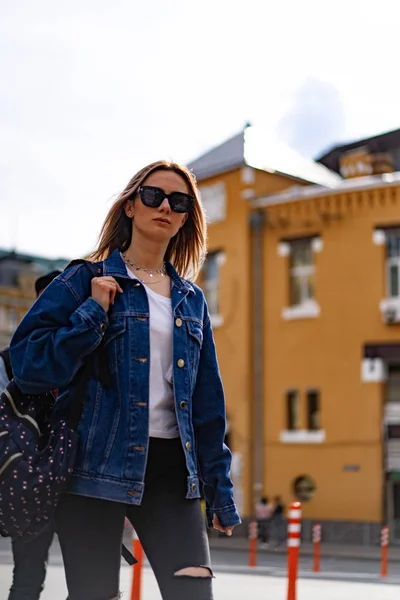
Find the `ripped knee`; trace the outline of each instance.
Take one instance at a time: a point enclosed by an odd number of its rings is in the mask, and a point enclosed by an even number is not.
[[[173,576],[182,577],[207,578],[212,578],[213,576],[211,569],[209,567],[195,566],[191,567],[187,567],[175,572]]]

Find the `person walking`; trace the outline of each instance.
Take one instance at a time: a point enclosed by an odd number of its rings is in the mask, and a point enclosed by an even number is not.
[[[258,526],[259,540],[264,544],[268,544],[270,536],[270,530],[271,520],[273,509],[272,505],[269,500],[267,496],[262,496],[259,502],[256,504],[255,511]]]
[[[16,330],[11,343],[11,357],[17,383],[25,393],[41,393],[56,386],[60,389],[56,407],[60,411],[68,409],[68,395],[77,373],[89,357],[93,362],[93,373],[87,383],[85,404],[79,426],[80,446],[67,493],[62,498],[56,511],[56,525],[64,562],[69,600],[111,600],[118,597],[121,544],[125,516],[130,520],[139,537],[156,576],[163,600],[212,600],[212,574],[207,535],[200,502],[202,488],[206,499],[207,524],[229,535],[240,520],[233,499],[233,487],[230,477],[231,453],[224,443],[226,421],[224,396],[208,309],[202,290],[193,283],[204,259],[206,248],[206,223],[195,178],[186,167],[160,160],[142,169],[134,176],[112,206],[104,222],[92,261],[101,261],[99,276],[91,279],[85,265],[72,265],[46,289]],[[106,350],[111,380],[109,385],[100,383],[96,350],[100,345]]]
[[[281,496],[276,496],[273,502],[272,525],[272,533],[277,547],[281,545],[286,539],[285,517],[284,516],[285,508]]]
[[[8,600],[38,600],[43,589],[46,576],[46,570],[49,550],[54,536],[54,526],[50,526],[44,530],[42,534],[28,541],[19,538],[12,541],[12,550],[14,565],[12,583]],[[0,391],[6,388],[8,384],[13,377],[13,372],[10,357],[10,352],[8,347],[0,352]],[[44,290],[61,272],[57,270],[41,276],[35,282],[35,286],[36,298],[38,298]]]

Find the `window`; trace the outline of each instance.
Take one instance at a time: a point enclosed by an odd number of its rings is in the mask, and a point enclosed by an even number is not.
[[[10,333],[14,333],[18,323],[18,318],[17,311],[14,309],[9,309],[8,316],[8,330]]]
[[[210,315],[215,316],[220,315],[219,295],[220,279],[220,267],[224,259],[224,254],[220,251],[218,251],[209,253],[202,268],[203,282],[203,288],[207,302]]]
[[[300,416],[299,395],[298,390],[289,390],[286,395],[287,411],[287,431],[295,431],[299,429],[300,425]]]
[[[388,230],[386,231],[387,247],[387,278],[388,298],[400,298],[400,228],[398,229]]]
[[[317,431],[321,429],[320,420],[320,401],[319,392],[316,390],[309,390],[307,393],[307,429],[310,431]]]
[[[290,263],[290,302],[291,306],[297,306],[302,305],[314,299],[314,271],[315,271],[313,258],[312,239],[296,240],[291,242]]]
[[[201,198],[205,211],[207,220],[210,224],[224,221],[226,217],[226,191],[224,182],[218,182],[214,184],[206,186],[203,185],[199,187]]]
[[[391,403],[395,403],[400,405],[400,364],[390,364],[388,367],[386,387],[386,402]]]
[[[301,475],[295,479],[293,483],[293,487],[294,493],[297,499],[303,502],[311,500],[316,490],[316,485],[314,481],[310,476],[306,475]]]
[[[0,331],[7,331],[8,329],[7,317],[6,312],[6,308],[2,306],[0,306]]]

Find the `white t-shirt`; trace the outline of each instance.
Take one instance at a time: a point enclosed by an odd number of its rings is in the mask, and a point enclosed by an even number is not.
[[[171,299],[156,293],[150,287],[143,284],[148,296],[150,317],[149,321],[150,331],[150,367],[149,390],[149,437],[165,438],[169,439],[179,437],[179,432],[175,410],[173,384],[173,324]],[[131,271],[127,268],[128,275],[133,279],[138,279]]]

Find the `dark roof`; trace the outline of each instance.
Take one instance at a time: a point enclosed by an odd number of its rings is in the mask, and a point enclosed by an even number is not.
[[[0,262],[10,262],[30,264],[36,266],[40,272],[45,273],[55,270],[63,270],[70,261],[64,258],[55,258],[55,259],[24,253],[20,253],[14,250],[10,250],[0,249]]]
[[[270,133],[254,126],[246,126],[242,131],[221,144],[202,155],[188,165],[199,181],[230,171],[245,165],[264,171],[281,174],[299,181],[330,186],[336,185],[341,178],[336,174],[312,160],[302,156],[295,151],[278,140],[274,140]]]
[[[244,152],[244,133],[243,131],[207,152],[189,164],[189,168],[193,171],[199,180],[214,176],[234,169],[245,165]]]
[[[388,132],[340,145],[336,145],[327,152],[324,153],[315,160],[332,170],[339,173],[339,160],[340,156],[347,152],[358,148],[365,147],[372,153],[386,152],[400,147],[400,129],[396,129]]]

